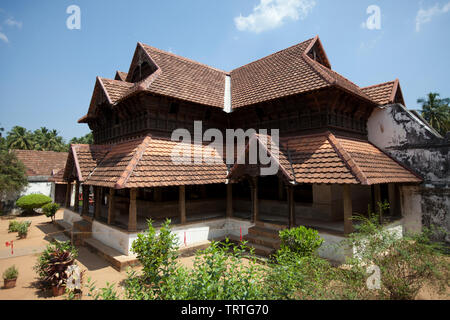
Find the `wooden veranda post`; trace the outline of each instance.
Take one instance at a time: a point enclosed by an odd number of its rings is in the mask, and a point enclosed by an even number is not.
[[[295,208],[294,193],[294,188],[291,186],[287,186],[286,189],[287,193],[288,207],[288,217],[289,223],[288,221],[289,227],[289,229],[295,228],[296,226]]]
[[[343,195],[344,217],[344,234],[347,235],[353,232],[352,211],[352,201],[351,190],[351,186],[347,184],[343,186]]]
[[[79,211],[79,194],[80,184],[79,180],[76,180],[75,187],[75,198],[74,207],[74,211],[78,213]]]
[[[258,221],[259,211],[258,189],[258,178],[253,176],[251,185],[252,195],[252,209],[253,213],[252,222],[256,223]]]
[[[113,224],[115,220],[115,198],[114,200],[115,193],[115,189],[111,188],[110,188],[109,192],[108,203],[108,215],[107,224]]]
[[[185,193],[185,186],[183,185],[184,186],[179,186],[179,208],[181,224],[185,224],[186,222],[186,212]]]
[[[232,184],[230,183],[228,184],[227,185],[227,200],[226,213],[226,217],[231,218],[233,215],[233,209],[232,192]]]
[[[130,198],[129,213],[128,230],[129,232],[133,232],[137,231],[137,190],[136,188],[132,188],[131,190],[130,188]]]
[[[82,188],[83,197],[82,210],[82,215],[88,215],[89,213],[89,186],[83,185]],[[78,201],[78,199],[75,200]]]
[[[97,220],[99,220],[101,216],[101,207],[102,203],[101,194],[101,187],[94,187],[94,201],[95,209],[94,218]]]
[[[72,191],[72,184],[73,183],[69,182],[67,184],[66,194],[65,205],[66,208],[70,208],[71,197]]]

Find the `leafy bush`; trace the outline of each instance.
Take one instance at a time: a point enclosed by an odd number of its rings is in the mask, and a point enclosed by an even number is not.
[[[31,221],[24,221],[26,222],[19,223],[18,228],[17,226],[17,231],[20,238],[26,238],[27,234],[28,234],[28,230],[31,224]]]
[[[152,286],[157,286],[167,277],[168,277],[173,269],[175,262],[178,257],[178,243],[175,234],[171,233],[170,226],[171,220],[165,220],[157,235],[152,223],[149,219],[147,232],[143,234],[138,234],[138,238],[132,243],[132,250],[136,255],[143,267],[143,273],[148,284]]]
[[[8,232],[10,233],[14,232],[18,232],[18,228],[20,224],[21,223],[15,220],[9,222]]]
[[[7,280],[11,280],[19,278],[18,277],[18,273],[19,275],[18,269],[13,265],[4,271],[3,275],[3,279]]]
[[[57,241],[48,245],[44,251],[38,258],[37,262],[34,269],[37,273],[42,286],[46,288],[50,287],[61,280],[65,286],[64,282],[68,278],[63,274],[66,270],[68,266],[72,265],[78,254],[77,250],[71,245],[70,241],[62,242]]]
[[[280,231],[279,235],[281,240],[281,251],[287,252],[294,253],[300,256],[309,256],[315,253],[318,248],[323,244],[323,239],[319,235],[318,231],[304,227],[303,225],[299,227]]]
[[[365,278],[368,266],[377,266],[380,271],[380,289],[371,294],[377,298],[400,300],[413,300],[426,282],[442,291],[442,284],[447,284],[449,280],[449,266],[439,249],[439,245],[429,240],[429,233],[425,232],[419,234],[400,237],[385,228],[383,228],[377,215],[371,215],[367,218],[358,217],[361,222],[357,233],[352,234],[346,243],[359,249],[356,256],[348,259],[347,263],[350,267],[353,278]],[[371,295],[363,290],[367,287],[363,284],[349,281],[348,286],[356,283],[360,290],[360,297]]]
[[[54,203],[50,203],[43,206],[42,209],[46,217],[51,218],[52,222],[56,221],[55,220],[55,215],[57,211],[58,211],[60,207],[59,204]]]
[[[42,194],[31,194],[22,197],[17,200],[16,205],[28,213],[33,213],[35,209],[41,208],[45,205],[52,202],[51,198]]]

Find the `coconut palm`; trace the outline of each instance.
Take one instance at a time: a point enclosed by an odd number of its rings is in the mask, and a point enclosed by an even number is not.
[[[441,99],[439,98],[440,94],[436,93],[429,93],[426,99],[422,98],[418,99],[417,102],[422,105],[422,117],[427,120],[430,125],[441,134],[444,135],[450,130],[450,98]]]
[[[22,127],[18,126],[14,126],[8,134],[7,139],[7,145],[9,149],[32,150],[33,150],[34,146],[33,136],[32,135],[29,131]]]

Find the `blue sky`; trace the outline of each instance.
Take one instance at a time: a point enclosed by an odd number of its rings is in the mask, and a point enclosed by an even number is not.
[[[362,87],[399,78],[408,108],[417,109],[416,100],[431,91],[440,93],[444,97],[450,97],[449,73],[450,31],[450,1],[386,0],[245,0],[199,0],[131,1],[30,0],[28,1],[0,1],[0,125],[7,130],[17,124],[33,130],[42,126],[57,129],[66,140],[89,132],[88,126],[76,123],[87,111],[97,75],[113,79],[116,70],[127,71],[137,42],[143,42],[227,71],[312,37],[319,34],[333,68]],[[78,5],[81,11],[81,30],[69,30],[65,24],[69,15],[65,10],[71,5]],[[372,29],[362,26],[373,13],[367,14],[367,7],[377,5],[381,14],[381,29]]]

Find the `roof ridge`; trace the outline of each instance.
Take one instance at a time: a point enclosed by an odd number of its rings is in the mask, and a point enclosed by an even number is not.
[[[137,42],[142,45],[140,46],[146,47],[164,54],[169,55],[178,59],[193,63],[207,67],[211,69],[225,74],[229,74],[229,73],[225,71],[200,62],[194,60],[177,54],[160,49],[140,42]]]
[[[250,62],[246,64],[231,70],[229,73],[231,74],[232,72],[248,66],[252,64],[280,53],[301,45],[304,44],[309,41],[313,41],[316,37],[314,37],[309,39],[293,45],[268,55],[260,58],[256,60]]]
[[[361,87],[359,88],[363,90],[364,89],[366,89],[373,88],[385,85],[390,84],[395,82],[395,80],[391,80],[393,81],[389,81],[373,85],[365,87]],[[397,78],[396,80],[398,80]]]
[[[334,149],[344,162],[345,164],[349,169],[352,174],[357,178],[362,185],[369,185],[367,177],[351,156],[344,148],[337,139],[331,132],[328,132],[328,134],[327,138]]]
[[[138,164],[152,139],[150,135],[147,135],[137,147],[134,154],[132,158],[116,183],[115,185],[115,189],[120,189],[124,188],[129,178]]]

